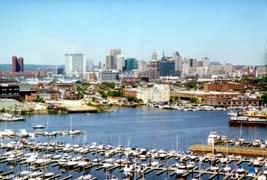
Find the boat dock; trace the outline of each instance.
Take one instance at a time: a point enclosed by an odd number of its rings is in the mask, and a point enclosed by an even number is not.
[[[189,147],[189,150],[195,153],[214,153],[212,152],[219,153],[228,154],[239,155],[249,157],[258,157],[260,156],[267,157],[267,150],[266,148],[254,147],[238,147],[236,146],[232,147],[228,147],[220,145],[216,145],[214,146],[206,144],[194,144]]]
[[[236,120],[229,120],[229,125],[232,126],[242,126],[240,125],[245,126],[254,126],[252,127],[257,126],[261,126],[266,127],[267,125],[267,121],[250,121],[238,120],[240,121]]]

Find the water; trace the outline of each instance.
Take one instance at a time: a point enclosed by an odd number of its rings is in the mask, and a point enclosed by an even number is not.
[[[239,138],[241,136],[248,140],[252,140],[256,138],[266,139],[267,133],[266,128],[262,127],[247,127],[237,128],[228,126],[228,119],[229,117],[225,111],[214,111],[182,112],[174,110],[162,110],[146,107],[141,107],[139,108],[126,108],[114,109],[114,111],[109,113],[102,113],[96,114],[90,113],[59,115],[37,115],[27,116],[27,121],[2,123],[0,124],[1,128],[20,129],[24,128],[30,131],[33,131],[32,127],[36,124],[41,124],[48,125],[48,130],[51,131],[55,130],[78,129],[86,132],[86,137],[79,136],[73,137],[61,137],[56,139],[64,142],[75,143],[90,143],[94,142],[101,143],[128,146],[126,145],[161,149],[178,150],[186,151],[191,144],[207,142],[207,137],[210,131],[215,131],[221,135],[226,135],[231,138]],[[41,138],[37,140],[46,140],[46,138]]]
[[[59,115],[37,115],[27,116],[27,121],[0,123],[1,129],[7,128],[19,130],[20,129],[26,129],[29,131],[33,131],[32,127],[37,124],[42,124],[48,126],[47,131],[60,130],[79,129],[87,133],[81,136],[71,136],[47,138],[48,137],[37,137],[32,141],[51,141],[55,140],[75,144],[90,143],[94,142],[101,143],[126,146],[130,145],[131,147],[135,146],[152,148],[173,150],[186,151],[191,144],[198,143],[207,143],[207,137],[210,131],[215,131],[221,135],[226,135],[231,138],[238,138],[241,136],[248,140],[252,140],[256,138],[266,139],[267,133],[265,128],[257,127],[247,128],[249,127],[238,128],[228,127],[228,120],[229,117],[225,111],[216,111],[182,112],[174,110],[162,110],[145,107],[138,108],[125,108],[115,109],[110,113],[91,114],[91,113]],[[48,166],[48,170],[57,174],[61,174],[61,178],[71,174],[74,179],[79,177],[80,173],[68,171],[62,174],[58,168]],[[151,180],[166,179],[166,173],[159,176],[156,175],[156,170],[146,175],[146,179]],[[105,179],[106,172],[92,168],[89,172],[99,179]],[[1,168],[7,171],[14,170],[13,168],[5,166],[7,164],[0,164]],[[14,167],[17,172],[28,168],[22,165]],[[122,174],[118,169],[111,173],[121,178]],[[160,162],[168,165],[175,163],[174,159],[170,159],[165,162]],[[87,158],[93,159],[99,156],[95,154],[88,154]],[[208,175],[204,175],[201,179],[208,179]],[[185,179],[192,179],[193,173]],[[230,166],[237,167],[236,163]],[[168,178],[174,180],[175,176]],[[204,168],[208,165],[203,164]]]

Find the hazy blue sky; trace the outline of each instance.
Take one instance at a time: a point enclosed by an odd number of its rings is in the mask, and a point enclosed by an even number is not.
[[[11,55],[24,56],[25,63],[48,64],[64,64],[64,54],[68,52],[82,52],[94,59],[94,62],[104,61],[109,48],[121,48],[123,54],[129,57],[135,57],[139,59],[150,60],[153,48],[161,58],[163,49],[166,55],[171,55],[176,49],[182,56],[198,58],[208,56],[211,60],[239,64],[264,64],[264,51],[267,47],[267,0],[234,0],[230,1],[224,0],[193,0],[178,0],[172,1],[140,0],[124,1],[126,0],[87,1],[71,0],[67,1],[59,0],[44,1],[28,0],[8,0],[0,2],[0,63],[11,63]]]

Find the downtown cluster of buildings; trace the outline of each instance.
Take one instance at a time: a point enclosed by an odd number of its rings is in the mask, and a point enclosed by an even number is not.
[[[251,67],[253,66],[235,65],[224,63],[212,62],[206,57],[199,59],[183,57],[176,51],[170,56],[166,56],[163,51],[162,56],[159,58],[157,53],[153,50],[150,61],[139,60],[133,57],[125,57],[122,53],[121,49],[110,49],[105,58],[105,63],[94,64],[92,59],[86,58],[85,54],[79,53],[73,53],[65,54],[65,66],[43,69],[25,70],[24,58],[13,56],[11,68],[5,71],[0,70],[0,98],[8,98],[29,101],[35,101],[39,98],[46,100],[77,100],[81,98],[77,92],[77,87],[81,86],[81,82],[88,82],[95,91],[88,90],[87,95],[94,98],[99,98],[99,91],[106,91],[99,88],[98,84],[104,82],[113,82],[119,87],[112,90],[121,93],[119,99],[134,97],[141,100],[144,103],[155,103],[168,102],[172,99],[178,98],[188,100],[196,97],[201,104],[217,106],[235,106],[262,105],[261,97],[263,90],[259,93],[257,88],[258,84],[247,84],[235,82],[232,78],[245,76],[255,80],[255,77],[266,77],[267,73],[267,65]],[[187,82],[195,81],[197,87],[193,88],[185,88]]]
[[[126,57],[122,53],[121,49],[110,49],[109,53],[106,56],[105,63],[103,64],[94,65],[92,59],[87,59],[84,54],[79,53],[65,54],[65,76],[69,78],[81,78],[90,82],[95,81],[99,81],[103,82],[108,81],[117,81],[125,79],[139,79],[151,81],[161,79],[170,79],[175,80],[183,78],[192,77],[204,78],[219,77],[223,78],[249,76],[265,76],[267,71],[267,66],[259,66],[255,67],[249,66],[237,66],[227,63],[222,64],[218,62],[211,62],[207,56],[201,59],[182,57],[178,51],[176,51],[170,56],[165,56],[164,51],[160,59],[154,50],[149,61],[140,60],[133,57]]]

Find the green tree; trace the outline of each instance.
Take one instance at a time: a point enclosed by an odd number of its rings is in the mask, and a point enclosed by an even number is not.
[[[111,91],[111,90],[107,92],[108,97],[109,96],[112,96],[121,97],[122,95],[121,91]]]
[[[39,102],[44,103],[46,101],[44,99],[39,96],[37,96],[37,98],[33,101],[35,102]]]
[[[97,92],[101,95],[102,98],[106,98],[107,96],[105,92],[101,90]]]
[[[190,100],[191,103],[199,103],[199,99],[196,97],[191,97]]]
[[[262,101],[263,105],[267,104],[267,94],[265,94],[261,96]]]

